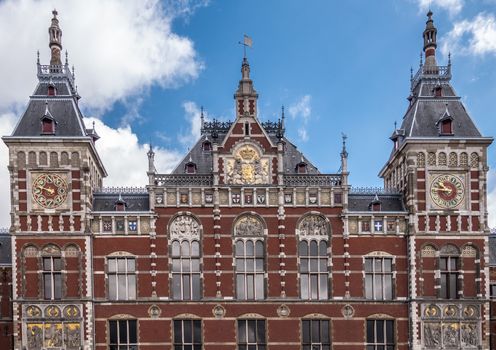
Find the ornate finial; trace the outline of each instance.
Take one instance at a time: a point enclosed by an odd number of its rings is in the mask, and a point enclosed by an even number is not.
[[[426,66],[437,66],[435,56],[437,45],[437,30],[433,23],[432,16],[432,12],[430,9],[427,14],[428,20],[427,20],[425,29],[423,33],[424,45],[423,50],[425,53],[425,62]]]
[[[448,66],[452,65],[451,64],[451,52],[449,52],[448,55]]]
[[[252,44],[253,44],[252,38],[244,34],[243,42],[238,42],[239,44],[243,46],[243,53],[244,53],[243,57],[243,61],[247,61],[246,52],[246,47],[248,47],[252,48]]]
[[[342,139],[342,150],[341,154],[343,157],[347,157],[348,155],[347,149],[346,148],[346,144],[347,136],[343,133],[341,133]]]
[[[394,121],[394,129],[396,132],[397,128],[397,121]]]
[[[414,80],[413,79],[413,67],[411,67],[410,70],[410,81]]]
[[[202,105],[201,107],[200,115],[201,123],[201,131],[203,131],[204,127],[204,109]]]
[[[45,101],[45,115],[49,115],[48,102],[47,98]]]
[[[59,22],[57,18],[58,13],[55,9],[52,11],[53,17],[51,21],[51,25],[48,29],[49,35],[49,45],[51,52],[51,56],[50,65],[62,65],[60,54],[62,49],[62,44],[61,39],[62,35],[62,31],[59,26]]]
[[[95,121],[93,121],[92,124],[92,129],[94,133],[95,130]]]
[[[38,49],[37,52],[37,64],[40,65],[40,53]]]
[[[423,55],[421,51],[420,54],[420,61],[419,66],[422,67],[423,63]]]
[[[65,64],[67,67],[69,63],[68,58],[68,52],[69,51],[65,50]]]

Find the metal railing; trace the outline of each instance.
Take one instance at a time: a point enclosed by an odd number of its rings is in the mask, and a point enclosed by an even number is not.
[[[332,187],[341,185],[341,175],[337,175],[307,174],[296,174],[292,175],[284,175],[284,186],[328,186]]]
[[[155,185],[162,186],[213,186],[213,175],[189,174],[175,174],[173,175],[155,175],[154,180]]]

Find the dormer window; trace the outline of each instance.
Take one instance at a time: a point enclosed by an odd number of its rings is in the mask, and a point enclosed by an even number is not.
[[[48,119],[44,119],[42,122],[42,133],[45,134],[53,134],[55,130],[54,124],[53,120]]]
[[[434,89],[434,96],[437,97],[442,97],[442,87],[440,86],[436,86]]]
[[[303,162],[301,162],[297,164],[295,169],[296,173],[301,174],[306,174],[307,172],[307,163],[306,163],[302,161]]]
[[[244,127],[244,132],[245,136],[249,136],[250,134],[250,126],[248,122],[245,122]]]
[[[213,150],[212,149],[212,143],[210,141],[206,140],[205,140],[202,145],[202,150],[206,152]]]
[[[373,203],[371,208],[373,212],[374,211],[381,211],[381,204],[380,202],[378,203]]]
[[[54,85],[49,85],[48,88],[48,96],[55,96],[56,94],[56,89]]]
[[[452,121],[451,119],[444,119],[440,124],[440,133],[444,135],[451,135],[453,134]]]
[[[376,194],[374,198],[370,203],[369,206],[369,210],[372,211],[377,212],[382,210],[381,204],[381,200],[379,198],[377,194]]]
[[[115,201],[114,206],[115,211],[124,211],[126,210],[127,204],[123,199],[121,194],[119,194],[119,198]]]
[[[197,169],[196,168],[196,164],[192,162],[187,162],[185,166],[185,173],[190,174],[195,174]]]

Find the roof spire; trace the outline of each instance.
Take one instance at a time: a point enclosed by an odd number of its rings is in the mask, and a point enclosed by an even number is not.
[[[239,82],[238,88],[234,96],[236,102],[235,103],[237,118],[247,116],[256,118],[257,114],[257,103],[258,95],[253,87],[253,83],[250,77],[250,66],[246,57],[246,53],[244,53],[241,69],[242,76]],[[244,38],[244,42],[239,44],[244,46],[245,51],[247,46],[252,47],[252,39],[245,35]]]
[[[40,65],[40,54],[38,49],[37,54],[37,65]]]
[[[433,14],[431,10],[427,14],[428,19],[426,22],[426,27],[423,33],[424,45],[423,50],[425,53],[425,64],[428,66],[437,66],[435,57],[435,53],[437,46],[436,35],[437,37],[437,30],[433,23],[432,16]]]
[[[62,44],[61,39],[62,35],[62,31],[59,26],[59,22],[57,18],[58,13],[55,9],[52,11],[53,17],[51,21],[51,25],[48,30],[49,34],[49,45],[51,52],[51,56],[50,65],[62,65],[60,54],[62,49]]]
[[[204,109],[202,105],[201,107],[200,117],[201,123],[201,132],[203,132],[204,128]]]

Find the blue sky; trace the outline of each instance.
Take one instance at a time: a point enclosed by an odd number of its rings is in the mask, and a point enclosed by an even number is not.
[[[286,107],[288,135],[323,172],[335,172],[339,169],[340,132],[349,135],[351,182],[357,185],[381,185],[376,175],[388,157],[391,147],[390,135],[395,121],[400,123],[407,106],[410,68],[418,69],[422,39],[421,35],[425,25],[425,14],[415,2],[397,1],[213,1],[187,18],[178,18],[172,26],[175,32],[192,40],[204,66],[197,79],[176,89],[151,88],[140,107],[140,117],[133,125],[133,129],[146,143],[150,137],[154,144],[160,144],[170,148],[178,148],[176,135],[187,132],[188,125],[183,106],[183,102],[190,101],[203,106],[211,117],[233,119],[233,95],[239,79],[242,48],[237,43],[245,33],[253,38],[254,44],[248,55],[255,87],[259,93],[260,120],[278,119],[282,104]],[[475,121],[484,135],[496,135],[496,126],[491,115],[493,98],[495,92],[494,53],[483,55],[459,55],[454,51],[452,55],[455,88],[463,98]],[[447,10],[433,6],[435,23],[439,31],[440,46],[445,35],[452,29],[454,21],[472,17],[481,11],[494,11],[494,4],[478,5],[468,3],[458,15],[451,15]],[[118,126],[126,107],[118,102],[113,109],[104,115],[103,120],[110,125]],[[306,118],[300,111],[293,119],[287,110],[306,97],[311,110]],[[306,128],[308,140],[302,139],[298,133],[299,128]],[[438,49],[439,64],[446,64],[446,58]],[[491,159],[494,166],[496,159]]]
[[[248,50],[252,78],[259,95],[259,119],[276,120],[283,104],[286,109],[287,135],[322,172],[338,172],[342,132],[348,135],[349,165],[352,186],[382,186],[377,174],[389,156],[394,122],[400,124],[406,108],[409,89],[410,67],[418,69],[427,9],[431,7],[438,32],[437,60],[440,65],[446,64],[448,51],[452,52],[453,84],[483,135],[496,136],[493,101],[496,94],[496,0],[354,0],[340,1],[252,0],[248,1],[194,0],[87,0],[83,2],[72,0],[0,0],[0,52],[10,52],[0,58],[0,73],[11,84],[0,87],[0,116],[3,134],[10,133],[36,83],[35,68],[35,52],[39,48],[42,62],[48,64],[49,57],[47,29],[53,7],[58,8],[64,48],[68,50],[70,63],[75,65],[82,107],[88,122],[95,121],[102,138],[97,144],[109,171],[108,185],[144,185],[146,180],[146,150],[150,141],[157,148],[157,168],[165,172],[173,168],[199,135],[199,107],[203,104],[208,118],[233,119],[233,95],[240,77],[240,68],[243,51],[238,42],[246,34],[253,38],[253,48]],[[496,214],[496,172],[491,170],[490,178],[493,218]],[[496,169],[496,156],[492,145],[489,156],[489,168]],[[5,150],[0,162],[7,163]]]

